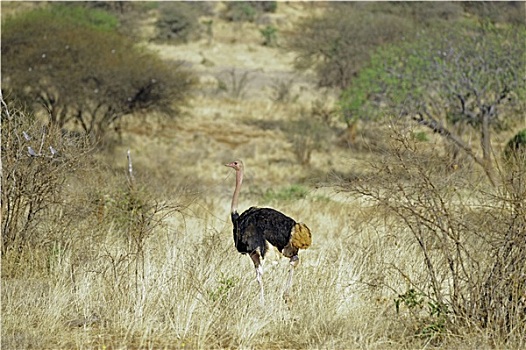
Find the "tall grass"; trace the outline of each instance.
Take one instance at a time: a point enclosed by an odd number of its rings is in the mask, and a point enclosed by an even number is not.
[[[288,273],[288,260],[271,250],[264,264],[265,304],[260,304],[254,268],[249,258],[238,253],[232,243],[232,227],[228,216],[231,182],[222,182],[220,190],[201,193],[186,190],[177,173],[147,172],[145,160],[134,163],[139,175],[131,187],[125,166],[105,167],[87,156],[56,191],[65,201],[48,202],[33,240],[19,249],[7,249],[2,258],[2,317],[1,344],[3,349],[83,349],[188,348],[207,349],[230,348],[256,349],[443,348],[520,348],[525,345],[524,220],[524,170],[505,173],[499,191],[490,193],[462,169],[450,174],[439,157],[429,158],[426,145],[393,134],[391,148],[358,177],[340,183],[341,194],[331,188],[313,189],[299,197],[287,192],[285,196],[246,193],[242,202],[265,202],[308,224],[313,233],[313,245],[300,253],[300,266],[296,268],[291,301],[285,301],[283,294]],[[56,214],[67,208],[68,221],[56,220]]]
[[[357,273],[354,269],[353,256],[340,253],[345,249],[341,238],[332,244],[323,242],[323,234],[318,235],[318,244],[301,255],[302,263],[295,276],[293,303],[286,304],[282,296],[289,266],[286,259],[274,260],[270,256],[265,267],[266,305],[260,305],[254,270],[249,258],[238,254],[231,243],[230,227],[223,222],[205,224],[203,218],[188,216],[170,221],[169,225],[157,229],[144,244],[144,273],[136,280],[135,251],[123,240],[117,227],[89,227],[87,222],[70,233],[76,238],[62,255],[46,251],[40,252],[37,259],[50,259],[50,265],[44,276],[40,273],[38,278],[3,279],[3,330],[2,343],[7,348],[22,347],[29,348],[84,348],[108,346],[124,347],[257,348],[277,347],[296,348],[345,347],[352,330],[348,324],[359,304],[352,292],[352,285]],[[80,236],[93,237],[86,241]]]

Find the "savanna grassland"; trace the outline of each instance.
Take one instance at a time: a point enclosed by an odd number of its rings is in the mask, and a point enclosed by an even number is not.
[[[41,211],[19,249],[2,250],[1,349],[407,349],[430,348],[461,349],[518,349],[526,346],[526,178],[523,163],[504,164],[500,157],[508,139],[526,126],[524,118],[517,118],[513,130],[494,136],[497,184],[493,187],[482,169],[465,157],[452,165],[442,136],[414,123],[391,120],[375,123],[358,123],[358,131],[349,127],[338,114],[337,91],[317,86],[314,72],[294,70],[295,55],[275,45],[262,45],[261,23],[231,22],[211,14],[200,23],[213,19],[213,35],[177,45],[152,41],[153,21],[159,14],[154,8],[140,26],[138,43],[158,54],[163,60],[181,61],[195,73],[197,88],[176,119],[166,118],[156,113],[137,113],[122,118],[119,133],[97,148],[78,139],[76,144],[62,144],[64,167],[44,158],[18,157],[26,186],[51,204]],[[265,304],[260,304],[253,263],[234,249],[229,209],[236,175],[223,164],[242,158],[246,171],[240,198],[240,211],[253,206],[271,206],[308,225],[313,233],[313,246],[300,252],[290,302],[283,299],[289,260],[271,250],[264,262]],[[280,2],[276,11],[264,18],[282,33],[292,32],[300,19],[325,10],[322,3]],[[11,166],[7,144],[39,149],[41,129],[29,123],[16,124],[15,132],[27,131],[33,140],[2,136],[3,168]],[[3,114],[24,119],[25,113],[2,105],[2,126],[12,127]],[[11,3],[7,9],[15,11],[27,5]],[[61,131],[50,129],[47,138],[59,137]],[[470,146],[481,153],[474,135]],[[56,174],[67,174],[63,183]],[[9,211],[2,203],[2,216]]]

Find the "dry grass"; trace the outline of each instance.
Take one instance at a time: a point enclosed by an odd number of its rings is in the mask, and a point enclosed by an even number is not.
[[[2,280],[3,300],[2,304],[3,330],[2,343],[5,348],[88,348],[106,346],[120,348],[164,347],[173,348],[296,348],[343,347],[365,343],[360,340],[349,343],[349,338],[356,331],[354,323],[361,323],[362,332],[369,332],[367,325],[352,315],[364,307],[364,298],[355,284],[363,265],[356,254],[346,254],[349,234],[340,214],[316,213],[308,203],[289,210],[307,220],[316,234],[313,248],[301,253],[302,265],[297,270],[293,304],[286,304],[282,298],[287,272],[287,259],[275,260],[269,257],[266,267],[267,304],[259,305],[254,272],[249,259],[237,253],[231,243],[231,228],[220,203],[215,201],[207,208],[197,205],[184,215],[168,220],[167,226],[156,230],[146,242],[143,267],[136,267],[136,257],[120,236],[117,228],[108,227],[106,232],[100,233],[101,226],[90,228],[87,223],[71,234],[70,246],[62,251],[43,251],[33,258],[48,260],[47,273],[39,278]],[[372,347],[378,345],[373,333],[366,335]],[[79,241],[79,235],[93,238]],[[136,272],[145,275],[137,280]],[[330,227],[319,226],[330,221]]]
[[[397,296],[393,288],[404,291],[405,283],[391,267],[396,266],[418,277],[423,268],[418,249],[403,232],[365,203],[354,201],[325,189],[311,192],[304,200],[276,203],[285,212],[308,223],[314,234],[312,248],[300,252],[301,263],[296,271],[292,302],[286,303],[282,296],[288,271],[288,260],[270,253],[265,264],[266,304],[261,306],[258,299],[258,288],[250,259],[237,253],[231,241],[231,225],[227,216],[229,197],[225,190],[211,198],[194,200],[182,213],[171,216],[145,239],[144,257],[138,256],[113,219],[94,225],[91,220],[80,220],[62,246],[32,251],[23,263],[45,261],[45,267],[36,263],[23,269],[18,278],[2,279],[2,348],[50,349],[63,348],[92,349],[184,348],[213,349],[222,348],[275,349],[361,348],[365,349],[433,347],[432,339],[417,336],[417,330],[406,310],[397,315],[393,301]],[[465,334],[447,335],[436,346],[451,348],[491,348],[503,345],[475,330]],[[230,189],[233,178],[229,178],[222,184]],[[174,200],[183,203],[185,199],[181,197]]]

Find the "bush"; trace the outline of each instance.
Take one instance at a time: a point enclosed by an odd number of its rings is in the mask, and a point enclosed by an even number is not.
[[[272,47],[277,45],[277,30],[278,29],[273,26],[267,26],[264,28],[259,30],[264,39],[262,44],[264,45],[262,46],[267,46]]]
[[[353,78],[367,62],[371,53],[380,45],[401,40],[404,34],[409,33],[413,28],[407,18],[380,11],[376,13],[370,11],[368,7],[361,8],[349,3],[330,4],[322,16],[308,18],[299,24],[294,34],[287,39],[287,47],[296,53],[296,68],[302,70],[314,68],[318,78],[318,85],[323,86],[343,88],[348,86]]]
[[[11,19],[4,23],[2,37],[2,87],[9,89],[16,98],[26,105],[32,107],[36,113],[41,112],[49,118],[49,123],[58,127],[75,127],[97,139],[101,137],[125,115],[136,111],[157,110],[172,116],[177,116],[179,106],[183,104],[190,91],[192,80],[189,73],[176,64],[170,66],[151,53],[137,47],[134,42],[116,33],[107,26],[99,26],[76,21],[74,16],[63,16],[52,6],[48,9],[36,10]],[[94,10],[79,9],[69,6],[68,11],[77,11],[89,13]]]
[[[308,189],[303,186],[299,185],[292,185],[285,188],[280,189],[276,191],[271,189],[266,191],[264,195],[264,202],[270,202],[274,200],[289,201],[299,200],[306,198],[308,193]]]
[[[34,117],[16,106],[12,100],[2,100],[1,128],[2,142],[2,244],[1,248],[2,256],[11,253],[18,255],[26,249],[51,242],[46,228],[59,223],[63,230],[74,218],[67,215],[69,211],[69,199],[65,197],[66,179],[82,165],[89,166],[89,149],[84,139],[72,134],[64,134],[56,126],[46,127]],[[57,234],[64,231],[53,232],[49,229],[50,234]]]
[[[507,1],[499,2],[483,1],[479,2],[471,1],[469,2],[460,2],[459,4],[464,7],[465,11],[469,13],[477,16],[483,21],[488,21],[492,23],[505,23],[517,25],[520,24],[525,24],[525,18],[524,14],[526,10],[526,3],[519,1]]]
[[[199,24],[198,18],[203,11],[199,2],[161,2],[159,5],[159,10],[160,14],[156,24],[158,33],[157,34],[157,39],[174,43],[178,43],[187,42],[193,39],[199,38],[200,22]]]
[[[372,52],[383,46],[409,40],[423,29],[434,28],[438,32],[452,25],[466,22],[465,17],[476,15],[480,21],[500,22],[513,25],[524,24],[524,2],[503,2],[499,3],[483,2],[467,2],[463,3],[445,2],[366,2],[340,3],[336,2],[327,4],[327,10],[320,15],[305,19],[299,25],[294,34],[288,38],[288,47],[297,54],[296,67],[300,70],[314,68],[317,74],[319,85],[343,88],[348,87],[356,74],[366,65]]]
[[[521,160],[526,162],[526,128],[517,133],[514,137],[510,139],[506,145],[504,153],[506,160],[511,161],[519,161]]]
[[[277,8],[277,2],[273,1],[235,1],[233,2],[226,2],[227,8],[223,16],[226,20],[234,22],[254,22],[258,15],[264,12],[275,12]]]
[[[504,339],[513,343],[524,338],[526,315],[526,206],[526,192],[523,185],[519,192],[515,186],[505,186],[497,192],[488,193],[469,171],[460,171],[446,176],[440,166],[446,160],[430,154],[411,139],[407,132],[397,127],[392,127],[391,146],[382,158],[374,159],[372,173],[341,185],[343,189],[357,195],[361,200],[370,201],[375,211],[382,214],[380,219],[399,248],[412,253],[415,258],[408,261],[385,261],[384,280],[388,288],[396,292],[395,306],[401,320],[409,324],[409,329],[415,329],[418,335],[440,341],[440,336],[449,333],[455,334],[463,327],[477,327],[496,339]],[[503,179],[503,183],[520,182],[524,184],[524,172],[521,179]]]
[[[53,20],[57,18],[66,18],[76,23],[81,26],[88,26],[106,32],[113,32],[119,27],[119,21],[115,16],[106,11],[99,8],[91,9],[87,7],[65,3],[63,4],[54,5],[42,11],[35,11],[27,14],[27,16],[34,16],[34,19],[38,21],[43,17],[48,17],[48,20]]]
[[[252,80],[251,74],[254,72],[250,71],[246,71],[240,72],[234,68],[220,72],[217,76],[218,82],[219,82],[218,91],[223,91],[227,93],[231,97],[235,99],[239,99],[244,97],[247,91],[247,88],[250,84]]]

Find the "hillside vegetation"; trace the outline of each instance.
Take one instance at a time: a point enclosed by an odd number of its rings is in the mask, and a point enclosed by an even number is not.
[[[525,49],[524,2],[377,3],[285,2],[88,2],[76,3],[2,2],[2,144],[1,347],[7,349],[355,349],[444,349],[518,349],[526,347],[526,122]],[[290,300],[283,297],[290,262],[272,249],[264,260],[265,305],[261,305],[253,263],[235,250],[229,211],[236,174],[223,164],[242,158],[246,171],[239,204],[241,212],[252,206],[273,207],[311,227],[313,245],[300,253]]]

